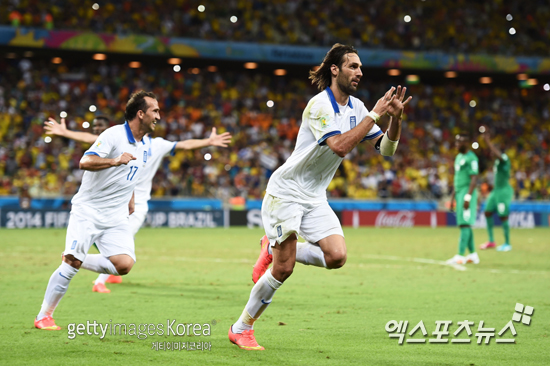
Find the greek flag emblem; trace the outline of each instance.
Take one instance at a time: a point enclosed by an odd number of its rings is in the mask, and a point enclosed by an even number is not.
[[[147,162],[148,152],[146,151],[144,151],[143,156],[143,162],[145,163]]]
[[[282,230],[281,225],[278,225],[277,227],[277,231],[278,237],[281,237],[282,235]]]
[[[356,118],[355,116],[351,116],[350,119],[350,129],[354,129],[352,128],[356,127]]]

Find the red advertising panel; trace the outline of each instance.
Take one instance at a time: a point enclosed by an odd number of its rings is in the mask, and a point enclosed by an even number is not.
[[[388,227],[400,227],[429,226],[433,227],[440,226],[446,226],[446,213],[435,211],[413,211],[409,210],[393,211],[345,211],[342,211],[342,222],[343,226],[352,226],[356,227],[363,226]]]

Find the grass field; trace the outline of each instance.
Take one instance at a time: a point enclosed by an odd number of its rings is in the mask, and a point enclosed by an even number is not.
[[[0,365],[32,364],[51,365],[73,364],[84,365],[108,364],[137,365],[144,364],[231,365],[272,364],[293,365],[549,365],[550,358],[550,229],[512,230],[513,251],[506,253],[491,251],[480,252],[481,263],[461,271],[437,262],[454,256],[459,231],[455,228],[427,229],[345,229],[349,262],[341,269],[331,271],[297,264],[293,275],[276,294],[271,305],[255,325],[257,341],[267,349],[263,352],[243,352],[227,340],[227,329],[240,315],[251,290],[251,268],[257,257],[262,230],[233,229],[142,229],[136,237],[137,264],[120,285],[110,285],[111,294],[91,293],[92,281],[97,274],[82,270],[73,280],[54,317],[63,330],[51,332],[34,329],[33,320],[40,307],[48,279],[59,263],[65,237],[65,230],[0,230]],[[104,323],[166,324],[168,319],[181,323],[211,324],[211,335],[198,337],[155,335],[142,340],[130,335],[107,335],[103,340],[96,335],[82,335],[68,340],[67,324],[91,322]],[[391,320],[409,320],[408,332],[422,319],[430,338],[437,320],[452,320],[450,340],[458,328],[457,321],[473,320],[471,344],[397,344],[399,340],[389,337],[384,325]],[[498,333],[511,319],[518,302],[535,308],[530,327],[516,322],[516,344],[496,344],[494,337],[488,345],[478,345],[475,334],[481,319]],[[211,351],[152,351],[152,341],[211,341]],[[476,246],[487,239],[485,231],[475,230]],[[501,338],[512,338],[509,332]],[[459,338],[468,338],[464,331]],[[497,239],[503,234],[497,229]]]

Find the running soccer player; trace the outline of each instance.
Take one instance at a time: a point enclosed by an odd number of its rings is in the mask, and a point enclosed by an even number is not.
[[[72,207],[67,232],[63,261],[50,278],[45,294],[41,309],[34,322],[36,328],[48,330],[61,330],[52,317],[55,309],[67,290],[71,280],[81,267],[95,272],[122,275],[129,273],[135,262],[134,241],[128,222],[128,216],[134,211],[134,190],[140,174],[147,164],[148,155],[143,139],[147,133],[154,131],[155,125],[160,118],[160,110],[155,95],[144,91],[140,91],[131,95],[126,107],[125,115],[127,122],[123,125],[114,126],[104,131],[80,160],[80,168],[85,170],[80,189],[72,200]],[[93,243],[97,245],[101,254],[86,254]]]
[[[240,317],[229,329],[228,334],[230,341],[245,350],[264,350],[256,341],[253,328],[255,322],[269,305],[276,291],[292,273],[296,262],[332,269],[341,268],[346,262],[347,254],[344,236],[339,220],[328,204],[326,196],[326,190],[343,158],[362,141],[367,141],[385,156],[392,156],[396,150],[401,130],[401,120],[404,107],[411,98],[404,101],[406,88],[392,87],[376,104],[370,113],[362,101],[351,96],[356,90],[362,75],[360,58],[353,47],[336,43],[327,54],[319,68],[310,74],[310,78],[321,92],[310,100],[304,111],[295,149],[289,158],[270,178],[262,205],[262,219],[267,238],[260,255],[271,260],[263,262],[262,268],[254,268],[263,274],[252,289],[249,300]],[[391,116],[388,132],[384,135],[376,124],[382,115]],[[298,235],[302,236],[308,242],[296,244]],[[273,268],[267,269],[272,258]]]
[[[495,146],[491,141],[487,130],[483,135],[485,141],[495,159],[493,170],[494,174],[494,186],[486,202],[485,211],[489,241],[481,245],[479,249],[487,249],[496,247],[493,234],[494,220],[493,216],[496,211],[500,219],[504,233],[505,243],[497,247],[497,251],[509,251],[513,248],[510,243],[510,229],[508,219],[510,210],[510,206],[513,196],[513,189],[509,182],[510,176],[511,163],[509,157]]]
[[[456,136],[455,146],[459,152],[455,159],[454,168],[454,186],[451,195],[451,202],[450,207],[454,207],[454,202],[456,199],[456,214],[457,224],[460,229],[460,237],[459,241],[458,252],[453,258],[449,259],[446,263],[452,265],[454,264],[479,263],[479,258],[475,249],[473,233],[471,226],[475,224],[477,209],[477,202],[478,192],[476,187],[479,171],[478,157],[470,149],[470,141],[467,135],[461,134]],[[467,248],[470,253],[467,257],[464,256]]]
[[[146,218],[148,210],[148,202],[150,198],[153,179],[164,157],[169,154],[174,155],[175,150],[191,150],[211,146],[226,147],[231,141],[232,137],[228,131],[219,135],[216,132],[216,128],[212,128],[212,132],[209,138],[201,139],[192,139],[175,142],[168,141],[162,138],[151,138],[149,134],[145,136],[144,141],[147,145],[148,163],[139,178],[135,190],[135,210],[129,219],[132,235],[136,235]],[[86,132],[70,131],[66,127],[64,118],[60,124],[52,118],[45,122],[45,128],[47,133],[65,137],[78,141],[92,144],[97,140],[96,132],[101,133],[96,127],[96,120],[106,117],[97,117],[94,120],[94,134]],[[123,279],[119,276],[104,274],[100,274],[94,283],[92,291],[102,293],[110,293],[110,289],[105,286],[105,283],[121,283]],[[108,120],[105,128],[108,128]]]

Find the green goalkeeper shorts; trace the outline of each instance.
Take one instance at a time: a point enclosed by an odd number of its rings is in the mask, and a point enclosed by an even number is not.
[[[478,192],[476,188],[472,193],[472,197],[470,201],[469,209],[465,210],[463,206],[464,202],[464,197],[468,192],[467,188],[457,192],[455,195],[456,203],[456,212],[457,226],[467,225],[472,226],[476,223],[477,206],[477,202]]]
[[[510,206],[513,196],[513,190],[511,186],[508,187],[493,189],[494,190],[490,193],[486,202],[485,211],[487,213],[492,213],[497,212],[498,216],[502,217],[509,216],[510,210]]]

